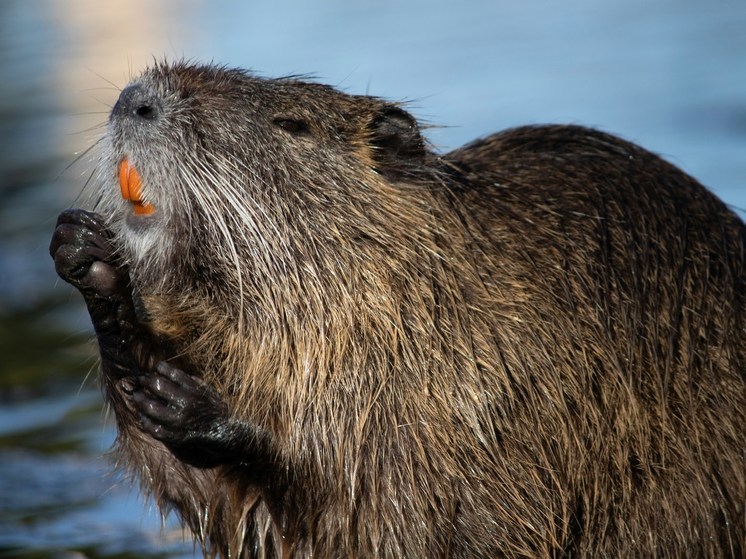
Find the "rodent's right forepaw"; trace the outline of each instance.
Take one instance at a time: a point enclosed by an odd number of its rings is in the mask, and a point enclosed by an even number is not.
[[[134,409],[138,413],[141,429],[146,433],[165,444],[179,459],[193,466],[204,468],[235,462],[243,456],[241,442],[252,440],[252,434],[245,434],[231,418],[229,409],[215,390],[204,381],[166,362],[159,362],[154,370],[137,378],[128,395]]]

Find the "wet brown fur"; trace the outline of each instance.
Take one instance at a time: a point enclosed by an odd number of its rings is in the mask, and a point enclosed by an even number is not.
[[[164,446],[140,432],[116,380],[104,379],[119,426],[118,455],[164,508],[174,508],[208,552],[229,557],[743,557],[746,528],[746,419],[744,326],[744,224],[699,183],[656,156],[615,137],[575,126],[528,127],[505,131],[445,155],[432,153],[414,128],[401,147],[377,135],[376,118],[402,110],[389,103],[291,79],[269,80],[215,67],[158,64],[140,79],[162,92],[169,119],[147,145],[114,129],[102,168],[108,191],[97,208],[110,218],[154,334],[136,349],[144,359],[171,358],[215,386],[237,415],[271,432],[277,452],[251,467],[269,471],[269,485],[258,484],[251,468],[195,469],[176,460]],[[125,209],[114,182],[116,161],[126,154],[142,174],[144,192],[161,212],[157,233],[161,248],[139,248],[121,220]],[[251,212],[239,217],[227,201],[222,205],[234,256],[210,221],[216,219],[185,185],[190,177],[218,198],[229,183]],[[309,130],[292,135],[274,125],[279,114],[304,120]]]

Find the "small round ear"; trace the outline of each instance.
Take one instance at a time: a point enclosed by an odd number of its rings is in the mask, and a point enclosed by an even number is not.
[[[393,105],[384,107],[369,123],[369,143],[372,148],[373,158],[377,164],[376,169],[383,174],[392,174],[399,175],[404,173],[421,159],[426,153],[425,143],[420,133],[417,121],[407,112]]]

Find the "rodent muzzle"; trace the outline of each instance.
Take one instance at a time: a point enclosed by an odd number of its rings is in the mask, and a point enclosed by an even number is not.
[[[158,96],[152,89],[141,83],[137,83],[126,87],[122,91],[112,111],[112,118],[125,118],[143,122],[152,122],[157,120],[162,114],[162,108]]]
[[[134,132],[143,125],[154,124],[161,116],[163,111],[158,94],[150,87],[142,83],[135,83],[124,88],[111,112],[111,121],[120,125],[125,124],[124,129]],[[143,199],[142,183],[139,172],[126,156],[119,162],[117,170],[122,198],[131,203],[134,214],[139,215],[149,215],[155,212],[155,207]]]

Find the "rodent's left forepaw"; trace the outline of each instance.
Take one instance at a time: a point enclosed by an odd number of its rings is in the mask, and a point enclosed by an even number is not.
[[[60,214],[50,245],[50,254],[54,260],[57,273],[63,279],[78,289],[86,296],[95,295],[102,297],[108,297],[114,294],[126,278],[120,269],[113,265],[115,250],[111,242],[111,236],[104,224],[102,217],[97,214],[73,208]]]

